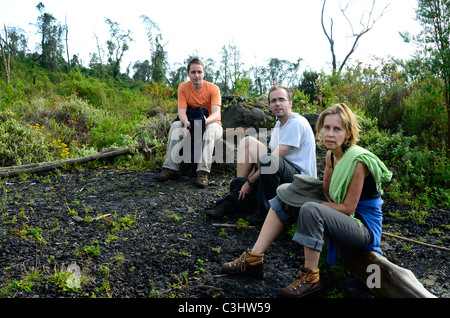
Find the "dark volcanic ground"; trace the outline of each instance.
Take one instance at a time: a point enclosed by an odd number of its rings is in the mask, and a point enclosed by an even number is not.
[[[178,180],[162,183],[155,181],[157,171],[146,172],[122,171],[107,168],[55,172],[33,176],[26,179],[16,178],[0,180],[0,298],[83,298],[87,297],[138,298],[275,298],[279,297],[279,289],[291,283],[302,261],[302,249],[291,241],[291,237],[286,230],[267,252],[265,258],[265,274],[263,279],[237,278],[221,274],[221,263],[235,259],[255,242],[259,231],[258,227],[245,228],[229,227],[222,224],[235,224],[239,216],[231,216],[222,220],[212,220],[205,215],[205,210],[211,207],[211,202],[227,193],[232,172],[213,170],[209,188],[199,190],[186,174]],[[449,288],[450,252],[400,240],[383,237],[382,248],[389,259],[399,265],[411,270],[429,291],[438,297],[450,298]],[[386,230],[414,239],[441,246],[450,247],[449,209],[437,209],[431,210],[422,225],[408,217],[412,208],[386,202],[384,206]],[[342,267],[333,267],[323,264],[320,269],[325,288],[311,298],[355,297],[366,298],[371,296],[367,289],[348,289],[349,275]],[[77,267],[80,279],[68,284],[67,273],[70,264]]]

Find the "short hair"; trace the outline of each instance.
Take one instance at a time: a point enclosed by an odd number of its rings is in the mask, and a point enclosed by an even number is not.
[[[321,134],[321,130],[324,124],[324,118],[328,115],[333,114],[337,114],[342,118],[344,125],[345,129],[350,133],[350,137],[344,141],[344,147],[345,149],[354,145],[359,141],[360,128],[359,121],[359,117],[353,113],[351,109],[344,103],[338,103],[323,111],[320,115],[316,124],[316,133],[319,145],[323,145],[323,140]]]
[[[191,59],[188,64],[187,71],[189,73],[191,65],[193,64],[197,64],[202,66],[203,67],[203,71],[205,71],[205,67],[203,62],[198,58],[195,57]]]
[[[292,91],[288,88],[284,86],[276,84],[275,85],[274,84],[270,90],[269,89],[268,96],[268,102],[270,105],[270,94],[274,91],[280,89],[284,89],[286,92],[288,96],[288,100],[292,100],[293,95]]]

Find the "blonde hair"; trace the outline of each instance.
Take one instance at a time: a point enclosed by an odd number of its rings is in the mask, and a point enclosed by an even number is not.
[[[337,114],[342,118],[345,128],[350,134],[349,138],[345,140],[343,147],[345,149],[354,145],[359,141],[360,128],[359,121],[359,117],[353,113],[351,109],[344,103],[339,103],[330,107],[321,113],[318,120],[316,124],[316,134],[318,141],[318,145],[323,145],[323,142],[321,134],[321,130],[323,127],[324,122],[324,118],[328,115],[333,114]]]

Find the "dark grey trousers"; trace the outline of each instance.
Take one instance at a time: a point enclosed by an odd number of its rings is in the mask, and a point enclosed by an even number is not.
[[[301,173],[285,159],[269,153],[261,157],[260,167],[261,173],[258,184],[257,199],[257,209],[256,213],[263,217],[266,216],[270,208],[269,200],[273,199],[276,195],[276,190],[278,186],[284,183],[292,183],[294,179],[294,175]]]
[[[355,219],[333,209],[319,203],[307,202],[301,208],[298,216],[297,227],[297,231],[292,239],[301,245],[317,251],[322,251],[322,247],[324,242],[323,238],[325,236],[337,242],[350,247],[359,248],[363,248],[370,244],[373,239],[372,234],[365,224],[360,225]]]

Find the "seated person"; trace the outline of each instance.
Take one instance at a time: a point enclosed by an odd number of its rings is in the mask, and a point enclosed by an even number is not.
[[[256,210],[256,214],[249,217],[248,221],[253,224],[262,223],[270,207],[268,201],[276,195],[276,189],[280,184],[292,182],[294,174],[304,174],[317,178],[315,138],[309,122],[302,116],[292,111],[292,93],[288,88],[276,85],[269,92],[268,96],[269,108],[278,119],[272,133],[268,147],[252,136],[244,137],[238,147],[236,176],[230,184],[230,194],[221,200],[216,201],[215,209],[207,211],[208,216],[219,217],[236,210]]]
[[[381,183],[389,181],[393,175],[374,154],[356,145],[359,138],[359,129],[356,117],[345,104],[341,103],[329,108],[320,115],[317,125],[318,141],[327,148],[326,164],[323,182],[324,199],[317,195],[317,191],[312,192],[313,186],[309,187],[310,192],[301,192],[298,178],[291,184],[281,185],[277,190],[277,197],[270,201],[271,207],[257,240],[252,249],[243,253],[239,259],[222,265],[222,269],[225,273],[263,275],[263,255],[281,232],[286,222],[297,220],[297,231],[292,239],[304,247],[305,260],[292,284],[281,289],[281,295],[292,297],[302,297],[321,288],[318,264],[323,244],[323,237],[327,236],[330,240],[328,244],[328,263],[332,264],[336,263],[336,243],[356,248],[363,248],[381,253],[380,246],[382,230],[382,195]],[[306,193],[311,196],[310,202],[304,197]]]
[[[177,120],[173,122],[170,129],[165,159],[161,173],[156,177],[160,181],[165,181],[177,177],[181,161],[192,161],[197,163],[197,176],[196,183],[198,187],[203,188],[207,187],[209,182],[208,177],[211,167],[215,141],[222,137],[223,129],[221,123],[221,96],[219,88],[215,85],[203,80],[205,73],[203,62],[197,58],[193,58],[188,65],[188,76],[190,80],[181,84],[178,89],[178,115]],[[193,123],[194,123],[203,122],[197,133],[195,129],[189,131]],[[192,152],[201,154],[198,156],[190,157]],[[187,116],[191,113],[195,114],[191,119]],[[203,114],[198,115],[198,109],[202,110]],[[200,142],[194,138],[202,138]],[[181,150],[184,156],[179,155]]]

